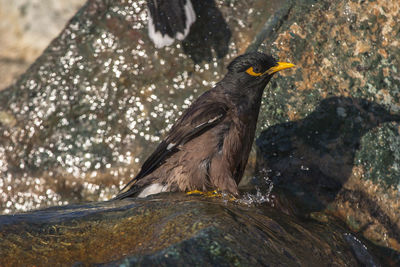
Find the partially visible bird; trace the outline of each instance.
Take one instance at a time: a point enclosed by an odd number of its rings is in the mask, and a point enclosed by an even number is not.
[[[196,15],[192,5],[191,0],[147,0],[148,12],[148,30],[149,36],[157,48],[171,45],[175,39],[182,40],[188,35],[191,26],[196,20]]]
[[[239,192],[237,186],[243,175],[254,138],[257,120],[260,108],[263,91],[274,73],[284,69],[294,67],[291,63],[278,62],[272,57],[262,53],[254,52],[237,57],[228,66],[228,73],[216,86],[203,94],[189,107],[175,123],[166,137],[144,163],[139,173],[121,191],[115,199],[122,199],[128,197],[144,197],[153,194],[170,191],[206,191],[217,190],[237,196]]]

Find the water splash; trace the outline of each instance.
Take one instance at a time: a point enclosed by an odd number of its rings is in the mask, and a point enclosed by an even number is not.
[[[255,185],[253,190],[250,192],[246,192],[237,202],[241,204],[248,205],[248,206],[257,205],[265,203],[270,203],[271,206],[274,206],[273,200],[274,196],[271,194],[274,187],[274,185],[272,179],[267,175],[272,171],[263,169],[260,173],[260,177],[253,177],[253,180],[257,181],[259,185]]]

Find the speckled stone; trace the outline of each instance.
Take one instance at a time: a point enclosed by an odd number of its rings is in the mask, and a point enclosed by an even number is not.
[[[285,21],[260,47],[265,51],[272,51],[280,60],[295,63],[299,68],[279,73],[285,79],[274,79],[271,85],[272,91],[265,96],[260,126],[261,136],[257,143],[261,149],[259,164],[268,170],[275,185],[275,191],[290,202],[301,213],[324,210],[341,218],[354,230],[380,245],[400,251],[400,128],[399,120],[400,108],[400,43],[400,2],[379,0],[374,1],[299,1],[290,11]]]

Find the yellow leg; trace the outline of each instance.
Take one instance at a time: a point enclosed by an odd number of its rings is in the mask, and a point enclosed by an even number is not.
[[[192,190],[194,191],[189,191],[185,193],[188,195],[199,194],[200,195],[204,194],[204,192],[197,190]]]

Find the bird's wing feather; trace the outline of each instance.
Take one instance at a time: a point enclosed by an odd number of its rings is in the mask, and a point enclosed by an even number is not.
[[[228,110],[227,104],[217,103],[213,101],[207,101],[205,97],[206,93],[190,106],[174,125],[164,140],[160,143],[156,149],[148,158],[144,163],[138,175],[129,182],[120,192],[117,198],[126,192],[140,179],[149,174],[159,167],[166,159],[179,150],[179,146],[183,145],[195,137],[214,127],[217,124],[225,117]]]

